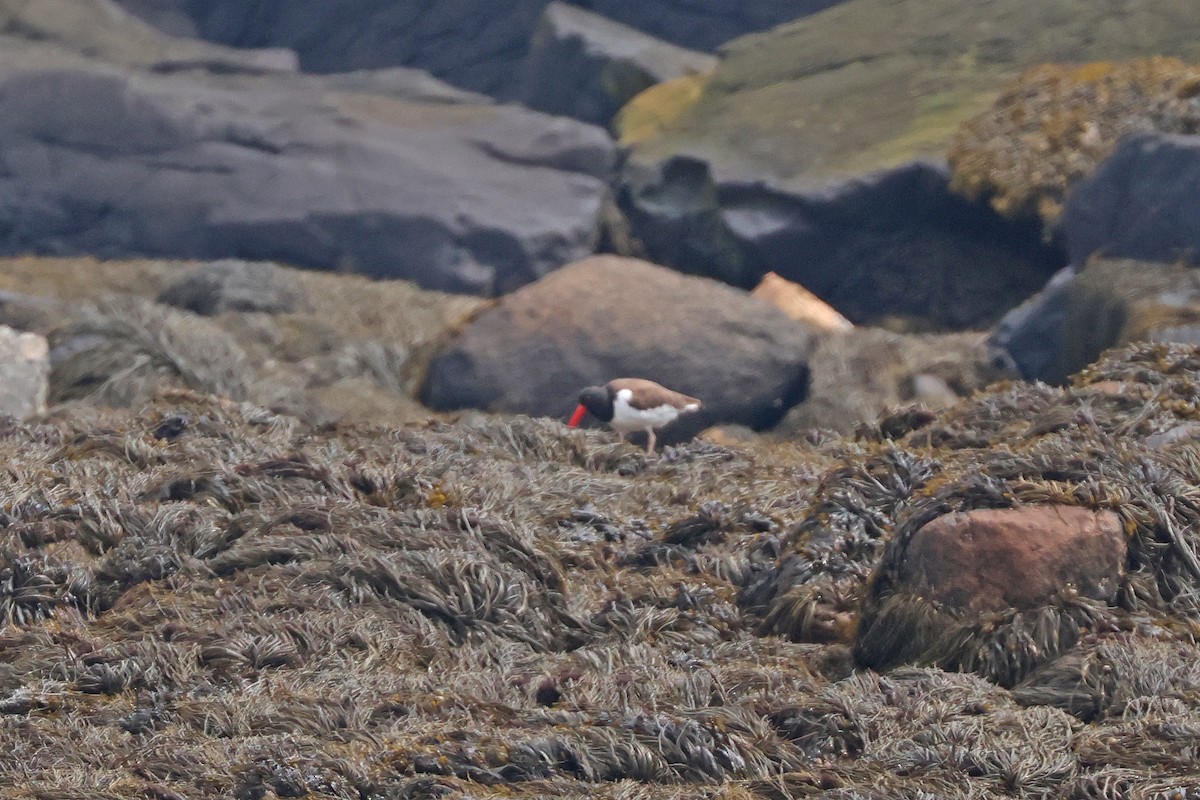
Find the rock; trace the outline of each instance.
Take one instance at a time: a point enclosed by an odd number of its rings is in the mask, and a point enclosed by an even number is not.
[[[0,40],[10,56],[18,54],[49,69],[61,64],[66,51],[85,54],[96,60],[161,72],[197,69],[228,73],[296,72],[298,59],[293,51],[277,48],[255,49],[237,49],[165,34],[132,15],[110,0],[0,0]],[[172,10],[165,6],[172,0],[149,0],[159,5],[158,9],[148,9],[146,0],[131,0],[156,20],[165,20]],[[37,46],[26,50],[26,42]]]
[[[0,415],[24,419],[45,411],[47,398],[50,367],[48,342],[43,336],[33,333],[17,331],[5,325],[0,325]]]
[[[21,331],[29,331],[43,335],[67,319],[73,309],[71,304],[58,299],[20,292],[4,291],[0,290],[0,326],[5,326]]]
[[[757,441],[761,438],[760,434],[748,427],[743,425],[730,424],[713,426],[702,431],[697,435],[724,447],[739,447],[751,444]]]
[[[247,312],[282,313],[307,310],[310,304],[290,274],[277,265],[263,262],[248,262],[230,259],[208,263],[194,268],[159,294],[158,302],[189,310],[205,316],[213,316],[232,311]]]
[[[814,342],[812,330],[762,302],[716,282],[684,276],[646,262],[613,256],[596,256],[569,266],[509,296],[479,316],[432,361],[422,397],[430,408],[447,410],[470,407],[564,418],[574,407],[579,389],[618,377],[645,377],[704,400],[704,411],[684,417],[665,433],[664,441],[676,440],[718,423],[737,423],[759,430],[771,425],[804,396],[807,383],[806,362]]]
[[[1133,260],[1092,258],[1079,272],[1065,271],[1040,294],[1009,314],[990,338],[991,343],[1007,352],[1026,378],[1061,384],[1072,374],[1095,361],[1109,347],[1140,341],[1200,342],[1200,271],[1177,266]]]
[[[1200,64],[1200,19],[1193,0],[1141,0],[1123,11],[1128,14],[1115,26],[1111,7],[1072,0],[991,0],[985,3],[964,3],[954,0],[899,2],[892,0],[848,0],[833,9],[729,42],[721,48],[721,62],[693,107],[656,133],[635,143],[630,159],[652,165],[678,155],[706,161],[719,184],[760,182],[779,189],[805,191],[916,160],[944,158],[961,123],[987,109],[1002,88],[1028,67],[1047,62],[1081,63],[1167,55]]]
[[[844,0],[750,0],[733,4],[721,2],[682,2],[674,0],[578,0],[578,4],[595,12],[635,27],[660,38],[686,47],[703,50],[714,50],[732,38],[751,32],[765,30],[785,22],[809,15],[838,4]]]
[[[1097,511],[1075,506],[1037,506],[1006,509],[983,509],[947,514],[923,526],[912,536],[898,565],[898,576],[894,589],[920,595],[949,608],[975,613],[1008,609],[1033,609],[1050,601],[1057,593],[1070,592],[1097,600],[1109,600],[1114,594],[1124,573],[1126,539],[1120,518],[1113,511]]]
[[[772,304],[788,315],[791,319],[811,325],[815,329],[831,332],[842,332],[853,329],[854,325],[833,308],[799,284],[789,281],[769,271],[750,294]]]
[[[757,182],[718,182],[705,162],[681,155],[650,167],[635,161],[625,168],[620,199],[635,232],[652,260],[745,287],[755,286],[768,271],[805,286],[856,324],[872,324],[893,315],[925,319],[933,329],[984,327],[1038,289],[1063,262],[1061,254],[1043,242],[1037,224],[1005,220],[981,202],[970,202],[950,191],[946,171],[935,164],[920,162],[812,191],[774,189]]]
[[[0,36],[0,161],[0,253],[92,253],[103,257],[156,256],[209,260],[228,258],[267,260],[414,280],[426,287],[486,295],[508,291],[594,251],[614,157],[612,141],[598,128],[490,102],[457,102],[452,95],[417,101],[431,91],[426,75],[406,90],[411,74],[315,76],[269,73],[146,70],[96,61],[38,43]]]
[[[707,54],[682,48],[568,3],[553,0],[546,7],[530,44],[530,50],[519,71],[513,96],[522,103],[540,111],[569,116],[606,127],[621,107],[638,93],[655,84],[687,75],[708,72],[716,66],[717,59]]]
[[[153,4],[153,12],[143,12],[149,20],[169,19],[168,10],[188,15],[201,36],[227,45],[242,46],[272,45],[296,50],[305,71],[325,73],[403,65],[418,67],[459,86],[500,96],[512,91],[512,78],[527,51],[548,0],[510,0],[504,3],[476,0],[434,3],[429,0],[349,0],[340,4],[322,0],[261,0],[250,5],[241,0],[217,0],[201,3],[184,0],[118,0],[135,10]],[[758,0],[730,5],[717,2],[681,3],[677,0],[585,0],[573,4],[686,48],[709,50],[736,36],[775,25],[835,4],[839,0]]]
[[[154,28],[170,35],[178,37],[198,38],[198,31],[194,20],[188,13],[184,3],[179,0],[115,0],[119,5]]]
[[[756,285],[759,275],[746,265],[746,257],[723,219],[716,186],[705,161],[680,155],[655,165],[628,164],[621,178],[619,202],[634,233],[642,243],[651,259],[689,273],[702,275],[747,288]]]
[[[1164,262],[1180,259],[1200,265],[1200,198],[1195,190],[1200,183],[1200,135],[1143,134],[1126,138],[1089,178],[1079,183],[1069,197],[1061,228],[1073,263],[1084,263],[1092,254]],[[1200,124],[1200,100],[1194,95],[1190,101],[1194,107],[1193,132]],[[1200,95],[1200,66],[1196,70],[1191,90]]]
[[[711,77],[710,73],[689,75],[660,83],[645,90],[630,100],[614,118],[611,127],[620,132],[621,143],[627,147],[655,137],[663,130],[676,122],[698,101]]]
[[[1180,133],[1194,132],[1200,124],[1200,106],[1194,99],[1200,88],[1200,68],[1173,58],[1156,57],[1123,62],[1104,62],[1085,64],[1042,64],[1032,67],[1003,89],[990,108],[962,125],[949,154],[954,187],[971,197],[986,197],[999,212],[1008,216],[1040,216],[1049,226],[1058,222],[1065,198],[1079,181],[1092,173],[1113,151],[1121,139],[1135,132],[1151,130]]]
[[[1075,645],[1089,627],[1095,626],[1107,601],[1113,601],[1124,583],[1128,541],[1121,517],[1111,510],[1096,511],[1077,506],[1049,504],[997,509],[977,509],[940,515],[914,529],[904,523],[878,564],[863,603],[854,651],[860,665],[881,670],[904,664],[932,664],[948,669],[976,671],[1004,686],[1012,686],[1039,665]]]
[[[998,363],[1009,363],[1026,380],[1044,380],[1051,374],[1058,350],[1069,303],[1071,288],[1076,272],[1075,268],[1068,266],[1056,272],[1039,292],[1003,316],[989,336],[989,345],[992,349],[994,360]]]
[[[810,429],[827,429],[849,434],[862,424],[874,421],[891,408],[917,403],[928,409],[940,409],[997,379],[1009,376],[991,365],[984,334],[898,334],[874,328],[857,328],[842,335],[823,338],[809,359],[810,383],[807,399],[793,409],[773,431],[776,436],[793,438],[807,435]]]

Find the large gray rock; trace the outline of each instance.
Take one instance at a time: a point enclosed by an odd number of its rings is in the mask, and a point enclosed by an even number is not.
[[[988,335],[995,359],[1008,362],[1026,380],[1046,380],[1057,367],[1053,364],[1057,360],[1061,336],[1068,312],[1072,286],[1077,270],[1070,265],[1056,272],[1040,291],[1004,315]]]
[[[1103,259],[1095,257],[1078,270],[1064,270],[1044,290],[1007,316],[991,335],[991,343],[1009,354],[1025,378],[1053,383],[1065,383],[1069,377],[1095,361],[1106,349],[1139,341],[1200,343],[1200,269],[1129,259]]]
[[[477,318],[432,361],[423,393],[424,403],[437,410],[476,408],[565,418],[574,406],[580,388],[620,377],[645,377],[703,400],[704,411],[682,418],[663,438],[669,442],[719,422],[740,423],[759,429],[769,427],[804,396],[807,384],[806,361],[816,340],[810,329],[769,304],[716,282],[685,276],[645,262],[613,256],[596,256],[569,266],[509,296]]]
[[[935,328],[978,328],[994,322],[1007,310],[1035,292],[1062,263],[1062,255],[1043,244],[1037,225],[1002,219],[983,203],[971,202],[950,191],[945,166],[921,161],[813,190],[786,190],[755,182],[722,181],[714,177],[706,160],[678,155],[651,166],[635,160],[626,165],[620,199],[635,232],[653,261],[748,288],[770,271],[806,287],[855,323],[873,323],[889,316],[914,317]]]
[[[1072,262],[1080,265],[1095,252],[1106,256],[1167,262],[1182,258],[1194,264],[1200,263],[1200,160],[1200,135],[1142,134],[1126,138],[1089,178],[1080,182],[1069,195],[1061,224]]]
[[[490,102],[465,102],[457,90],[438,91],[427,76],[406,71],[321,77],[282,72],[179,70],[100,62],[68,51],[65,33],[57,45],[0,35],[0,252],[89,253],[106,257],[150,256],[268,260],[414,280],[426,287],[487,295],[508,291],[594,251],[615,147],[602,129]]]
[[[679,47],[570,4],[554,0],[546,6],[530,46],[530,52],[520,68],[515,98],[536,110],[568,116],[606,126],[619,109],[636,94],[657,83],[690,74],[704,73],[716,67],[717,59],[707,54]]]
[[[511,78],[525,55],[547,0],[261,0],[118,0],[151,20],[177,26],[180,12],[191,17],[200,36],[229,45],[259,47],[266,45],[295,49],[306,71],[333,72],[401,65],[420,67],[458,86],[503,96],[511,91]],[[707,50],[743,33],[761,30],[833,5],[840,0],[754,0],[750,2],[655,0],[584,0],[574,4],[684,47]]]
[[[48,342],[43,336],[28,332],[20,332],[0,324],[0,415],[23,419],[45,411],[50,369]]]

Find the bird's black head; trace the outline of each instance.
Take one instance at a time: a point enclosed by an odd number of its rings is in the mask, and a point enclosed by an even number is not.
[[[610,389],[604,386],[591,386],[582,390],[579,396],[579,403],[585,407],[594,416],[601,421],[606,423],[611,421],[614,415],[613,394]]]

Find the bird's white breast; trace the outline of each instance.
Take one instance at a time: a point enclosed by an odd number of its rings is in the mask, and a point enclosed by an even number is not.
[[[650,409],[637,409],[631,406],[632,390],[622,389],[616,393],[613,406],[614,412],[610,426],[615,430],[625,433],[661,428],[673,421],[681,414],[680,410],[666,404]]]

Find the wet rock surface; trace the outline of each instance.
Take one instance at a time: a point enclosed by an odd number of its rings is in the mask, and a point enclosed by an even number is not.
[[[50,17],[43,38],[5,37],[0,53],[0,155],[7,166],[0,182],[0,252],[265,260],[414,280],[427,287],[486,295],[510,290],[595,249],[614,156],[613,145],[603,130],[434,86],[428,76],[400,71],[319,77],[252,69],[244,63],[222,69],[165,69],[160,59],[209,59],[205,47],[224,57],[227,49],[194,42],[195,56],[167,36],[138,29],[163,51],[159,61],[132,64],[96,57],[95,46],[68,24]],[[21,24],[44,4],[23,6]]]
[[[546,279],[510,295],[479,315],[432,362],[421,398],[432,408],[442,410],[468,407],[565,418],[575,405],[579,389],[620,377],[642,376],[703,400],[703,411],[683,418],[665,431],[667,440],[692,434],[718,422],[740,423],[761,429],[771,425],[805,395],[808,375],[805,361],[815,343],[814,331],[765,302],[712,281],[684,276],[642,261],[598,255],[560,270]]]

